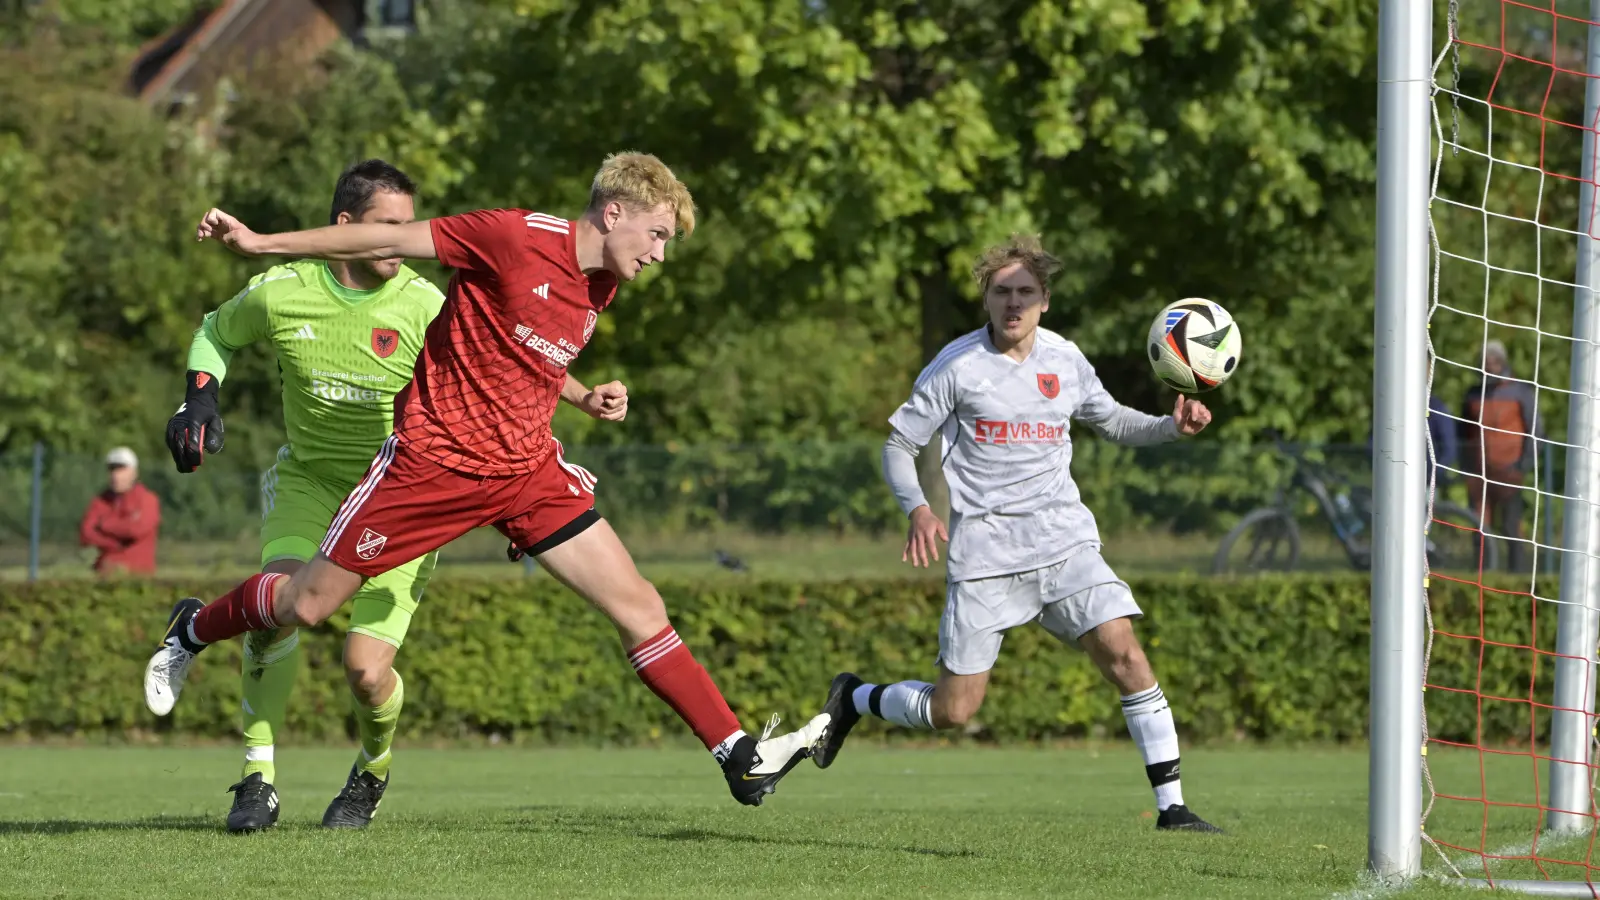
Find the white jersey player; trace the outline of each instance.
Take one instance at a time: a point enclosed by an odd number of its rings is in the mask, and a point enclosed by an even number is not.
[[[962,726],[978,711],[1005,631],[1036,621],[1065,644],[1083,649],[1120,692],[1129,732],[1141,750],[1155,795],[1160,829],[1218,831],[1184,806],[1179,777],[1179,749],[1172,714],[1130,623],[1142,613],[1130,591],[1101,557],[1097,526],[1069,472],[1072,452],[1069,422],[1076,419],[1118,444],[1153,444],[1200,432],[1211,416],[1200,401],[1179,397],[1172,416],[1153,417],[1121,405],[1110,396],[1077,345],[1037,325],[1049,302],[1049,281],[1061,265],[1034,238],[1015,238],[984,253],[974,268],[989,319],[988,325],[950,343],[918,376],[911,398],[890,417],[893,432],[883,448],[885,478],[911,520],[903,559],[923,567],[938,559],[937,540],[948,541],[948,592],[939,632],[939,676],[936,684],[914,681],[875,685],[847,672],[835,677],[824,712],[832,715],[830,728],[814,757],[818,767],[830,765],[856,721],[869,714],[904,727],[932,729]],[[914,456],[937,435],[951,498],[950,530],[931,511],[918,484]]]

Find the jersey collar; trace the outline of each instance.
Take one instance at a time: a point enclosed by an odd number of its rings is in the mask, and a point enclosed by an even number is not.
[[[334,277],[328,264],[324,262],[319,268],[323,285],[337,300],[348,306],[356,306],[376,297],[400,280],[404,273],[404,269],[392,279],[377,288],[369,290],[362,290],[350,288],[342,284]]]
[[[981,339],[985,347],[992,353],[1015,365],[1020,366],[1027,364],[1039,350],[1040,341],[1037,331],[1035,332],[1033,345],[1025,358],[1019,361],[1000,350],[994,342],[990,330],[990,325],[986,323],[980,330],[982,335]]]

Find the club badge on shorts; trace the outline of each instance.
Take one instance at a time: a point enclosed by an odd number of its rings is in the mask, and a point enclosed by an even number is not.
[[[386,358],[392,355],[398,345],[398,332],[392,329],[374,328],[371,335],[371,347],[374,353],[380,358]]]
[[[1058,376],[1054,374],[1037,374],[1037,380],[1038,386],[1042,394],[1049,399],[1054,399],[1059,395],[1060,389],[1060,384]]]
[[[370,561],[381,553],[387,541],[387,537],[368,529],[364,529],[356,543],[355,548],[357,556],[362,559]]]

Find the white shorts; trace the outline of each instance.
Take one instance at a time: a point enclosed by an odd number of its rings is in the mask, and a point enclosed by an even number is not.
[[[953,674],[966,675],[989,671],[997,660],[1004,632],[1035,620],[1065,645],[1076,647],[1081,636],[1101,624],[1118,618],[1143,616],[1127,585],[1118,578],[1096,549],[1089,547],[1052,566],[1020,573],[950,583],[940,627],[940,663]]]

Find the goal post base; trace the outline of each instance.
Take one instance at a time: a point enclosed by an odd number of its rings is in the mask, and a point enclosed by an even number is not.
[[[1505,891],[1530,895],[1557,897],[1600,898],[1600,886],[1586,882],[1559,882],[1536,880],[1528,880],[1496,879],[1492,882],[1486,879],[1474,878],[1448,878],[1442,880],[1447,884],[1488,890]]]

